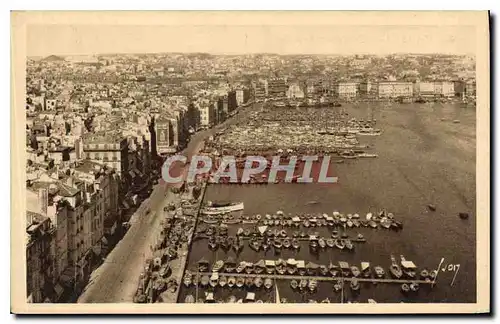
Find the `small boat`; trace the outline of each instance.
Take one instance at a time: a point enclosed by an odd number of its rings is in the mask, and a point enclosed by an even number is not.
[[[357,266],[352,266],[350,267],[351,271],[351,272],[354,277],[358,277],[361,273]]]
[[[420,277],[425,280],[425,279],[429,278],[430,274],[428,270],[429,269],[423,268],[425,269],[422,269],[420,273]]]
[[[239,277],[237,278],[236,279],[236,287],[240,288],[243,287],[244,283],[245,285],[245,279],[243,277]]]
[[[322,249],[324,249],[326,246],[326,242],[324,238],[319,238],[318,243],[319,247]]]
[[[318,282],[316,280],[312,279],[313,280],[309,280],[308,287],[311,292],[314,292],[317,288]]]
[[[324,265],[320,265],[319,267],[319,271],[320,275],[325,276],[327,276],[329,273],[329,268]]]
[[[264,282],[262,278],[260,277],[256,277],[254,281],[254,284],[256,288],[258,288],[262,287],[262,286]]]
[[[298,287],[298,282],[296,280],[292,280],[290,283],[291,288],[293,289],[297,289]]]
[[[340,250],[344,249],[345,245],[344,241],[340,239],[336,239],[335,242],[335,246],[340,249],[342,249]]]
[[[410,290],[414,292],[417,292],[419,289],[419,284],[415,282],[412,282],[410,285]]]
[[[228,282],[228,280],[226,276],[221,276],[219,279],[219,286],[222,287],[226,286],[226,285]]]
[[[291,246],[291,240],[289,238],[285,238],[283,241],[283,247],[286,248],[290,248]]]
[[[367,278],[371,277],[371,272],[370,263],[368,262],[361,262],[361,272],[363,276],[363,277]]]
[[[332,277],[336,277],[338,274],[338,266],[334,265],[331,261],[328,268],[329,268],[329,273]]]
[[[304,279],[300,280],[299,284],[299,288],[300,290],[304,290],[307,286],[308,285],[308,281]]]
[[[195,299],[193,295],[187,295],[185,299],[185,303],[195,303]]]
[[[334,239],[330,238],[329,237],[326,241],[326,245],[330,248],[331,248],[335,247],[335,243]]]
[[[250,273],[254,272],[254,265],[252,263],[248,262],[247,263],[247,264],[245,268],[245,272],[248,274],[252,274]]]
[[[227,286],[230,288],[231,288],[235,285],[237,280],[236,278],[232,276],[233,277],[229,277],[227,282]]]
[[[339,238],[339,234],[337,230],[334,230],[332,233],[332,238],[335,239]]]
[[[273,284],[272,279],[268,278],[267,277],[264,281],[264,287],[267,289],[271,289]]]
[[[239,273],[243,272],[245,269],[247,265],[248,264],[244,261],[243,261],[241,262],[240,262],[238,266],[236,268],[236,272]]]
[[[345,248],[351,251],[354,249],[354,246],[352,242],[350,241],[352,240],[347,240],[349,239],[345,240]]]
[[[245,279],[245,286],[248,288],[252,288],[252,287],[254,284],[254,279],[251,277],[249,277]]]
[[[351,290],[355,291],[359,291],[360,287],[360,285],[357,279],[352,279],[350,283],[350,286]]]
[[[210,286],[214,288],[215,287],[217,286],[219,281],[219,277],[218,273],[212,273],[212,277],[211,275],[210,280],[209,282]]]
[[[342,289],[342,284],[340,280],[336,280],[338,281],[335,281],[334,285],[333,288],[334,286],[334,291],[338,292],[339,291]]]
[[[291,244],[291,245],[295,250],[299,250],[300,248],[300,244],[298,240],[294,239],[292,239]]]
[[[201,277],[200,284],[202,286],[207,286],[209,283],[210,279],[208,275],[205,275]]]
[[[224,261],[220,260],[217,260],[214,264],[212,268],[212,272],[219,272],[219,270],[221,270],[224,265]]]
[[[391,256],[391,261],[392,263],[390,267],[390,271],[393,277],[397,279],[399,279],[402,277],[403,273],[400,266],[398,265],[394,256],[392,254]]]
[[[376,277],[381,278],[383,278],[385,275],[385,270],[380,266],[375,266],[374,269]]]
[[[408,284],[406,283],[404,283],[401,285],[401,289],[403,293],[408,293],[410,290],[410,288]]]

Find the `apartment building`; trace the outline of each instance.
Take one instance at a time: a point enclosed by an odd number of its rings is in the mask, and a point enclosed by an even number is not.
[[[335,83],[335,88],[334,92],[337,93],[337,94],[339,98],[347,100],[356,98],[358,93],[358,83],[354,82],[340,82],[336,84]]]
[[[413,97],[413,85],[411,82],[389,81],[378,82],[378,98],[388,98],[409,97]]]
[[[427,97],[436,97],[438,96],[451,97],[455,96],[455,86],[453,82],[449,81],[424,81],[420,82],[414,82],[414,93],[416,96]]]

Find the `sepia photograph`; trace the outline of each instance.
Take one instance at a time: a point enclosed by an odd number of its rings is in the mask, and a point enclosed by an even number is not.
[[[11,13],[12,92],[11,111],[12,210],[11,219],[11,312],[16,313],[146,313],[153,314],[186,313],[482,313],[490,311],[490,116],[489,12],[485,11],[311,11],[207,11],[89,12],[15,11]]]

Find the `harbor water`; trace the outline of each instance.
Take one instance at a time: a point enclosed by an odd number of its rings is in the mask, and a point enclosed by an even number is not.
[[[283,249],[280,255],[274,255],[272,248],[267,254],[254,252],[247,244],[238,258],[230,251],[235,260],[255,262],[261,259],[293,258],[326,265],[343,261],[359,267],[362,261],[370,262],[372,266],[381,265],[388,275],[391,253],[399,260],[400,255],[414,262],[419,268],[436,269],[443,258],[435,286],[422,285],[417,294],[403,296],[400,284],[362,283],[358,294],[352,294],[347,282],[344,289],[346,300],[364,302],[370,298],[380,302],[473,303],[476,299],[476,218],[482,215],[476,215],[475,158],[475,108],[456,104],[435,103],[421,104],[382,104],[361,103],[343,106],[352,118],[377,118],[377,127],[383,131],[382,136],[359,136],[360,142],[371,145],[378,158],[349,160],[342,164],[332,165],[340,181],[335,184],[210,185],[205,196],[205,200],[241,201],[245,203],[244,215],[274,213],[281,209],[285,214],[314,213],[359,213],[362,220],[368,212],[377,212],[384,209],[392,213],[405,227],[400,231],[366,228],[346,229],[352,239],[360,232],[366,239],[366,243],[355,243],[355,250],[351,252],[328,248],[316,255],[309,254],[308,242],[301,242],[300,252]],[[333,290],[333,282],[318,282],[318,291],[313,294],[292,291],[289,280],[278,281],[280,296],[291,302],[307,302],[311,299],[318,301],[329,298],[331,302],[340,302],[340,293]],[[187,268],[192,268],[203,256],[212,265],[217,260],[225,260],[228,254],[221,250],[213,252],[208,249],[207,240],[193,241]],[[214,298],[222,300],[232,295],[242,299],[247,294],[244,290],[218,287]],[[193,294],[204,300],[204,289],[182,287],[178,302],[183,302],[186,295]],[[256,299],[274,302],[274,289],[268,292],[263,288],[256,293]],[[229,235],[234,235],[239,227],[254,225],[229,225]],[[324,228],[315,228],[321,236],[329,237],[331,232]],[[458,218],[460,212],[469,213],[469,219]],[[428,209],[429,203],[436,206],[435,212]],[[295,229],[285,228],[290,237]]]

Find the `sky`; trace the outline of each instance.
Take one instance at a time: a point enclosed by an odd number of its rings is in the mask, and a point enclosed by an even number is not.
[[[108,25],[50,25],[29,25],[27,29],[27,56],[67,55],[87,55],[113,53],[136,53],[201,52],[215,54],[240,54],[263,53],[290,54],[375,54],[410,53],[474,54],[476,47],[475,26],[386,26],[284,25],[256,25],[242,26],[216,25],[204,26],[184,25],[180,26]]]

